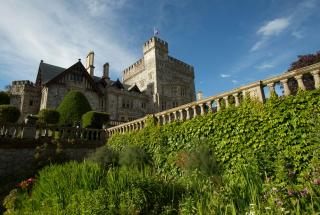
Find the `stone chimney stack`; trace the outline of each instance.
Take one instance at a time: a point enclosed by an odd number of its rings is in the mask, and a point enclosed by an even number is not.
[[[197,96],[197,101],[202,100],[203,99],[203,95],[202,91],[198,91]]]
[[[90,51],[87,56],[86,61],[86,69],[91,76],[95,75],[94,74],[94,52],[92,51]]]
[[[110,79],[109,74],[109,63],[105,63],[103,66],[103,74],[102,78],[106,79]]]

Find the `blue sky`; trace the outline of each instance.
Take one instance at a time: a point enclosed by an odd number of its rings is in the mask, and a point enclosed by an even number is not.
[[[80,58],[84,61],[87,53],[92,49],[95,53],[95,75],[102,75],[102,65],[106,62],[110,62],[111,78],[115,79],[121,76],[121,71],[133,63],[142,56],[142,44],[153,35],[153,26],[157,27],[160,32],[159,37],[169,42],[169,51],[171,55],[190,64],[195,67],[196,85],[197,90],[202,90],[206,97],[284,72],[297,57],[302,54],[313,53],[320,50],[320,0],[213,0],[209,1],[199,0],[165,0],[161,1],[141,0],[86,0],[70,1],[12,0],[8,1],[0,0],[0,13],[2,17],[0,21],[0,89],[14,80],[35,80],[39,63],[41,59],[48,63],[68,68]]]

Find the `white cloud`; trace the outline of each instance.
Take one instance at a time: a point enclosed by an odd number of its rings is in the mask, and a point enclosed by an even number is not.
[[[239,81],[235,80],[230,81],[234,84],[239,83],[237,82]]]
[[[228,78],[232,76],[228,74],[227,74],[220,74],[220,77],[223,78]]]
[[[274,65],[266,63],[261,65],[260,65],[256,67],[258,70],[262,70],[274,68]]]
[[[95,50],[95,75],[101,75],[102,67],[103,63],[109,62],[111,69],[111,75],[118,76],[120,71],[135,61],[137,57],[126,41],[130,41],[130,35],[123,35],[121,32],[121,26],[119,22],[122,17],[112,12],[122,6],[114,0],[104,1],[104,6],[102,5],[101,9],[94,9],[94,7],[99,8],[99,1],[91,1],[98,3],[94,3],[89,7],[87,3],[79,2],[70,6],[68,1],[50,1],[50,5],[44,1],[26,1],[12,0],[10,1],[5,1],[1,4],[0,13],[6,19],[0,19],[0,65],[6,65],[7,69],[0,73],[12,79],[27,79],[34,80],[37,70],[38,65],[41,59],[48,63],[64,67],[68,67],[77,61],[78,58],[82,58],[83,65],[88,51]],[[95,13],[104,16],[97,20],[93,15]]]
[[[291,34],[292,36],[298,39],[304,38],[303,37],[303,33],[299,31],[293,31]]]
[[[260,27],[258,31],[257,30],[257,34],[267,37],[273,36],[277,36],[278,35],[288,27],[290,23],[290,19],[288,18],[279,18],[272,20],[266,23],[264,26]]]
[[[256,51],[263,47],[263,45],[265,45],[266,40],[261,40],[257,42],[252,46],[253,47],[249,50],[252,52]]]

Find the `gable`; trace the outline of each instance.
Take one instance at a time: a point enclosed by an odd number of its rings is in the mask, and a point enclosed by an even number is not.
[[[50,81],[52,79],[57,76],[61,73],[67,69],[60,67],[45,63],[42,61],[41,60],[39,67],[37,76],[36,81],[36,85],[43,85]]]
[[[63,84],[70,81],[79,82],[85,83],[86,89],[92,90],[96,92],[101,96],[103,92],[99,89],[98,85],[89,74],[80,61],[79,61],[56,76],[52,79],[45,83],[46,86],[49,86],[54,83]]]

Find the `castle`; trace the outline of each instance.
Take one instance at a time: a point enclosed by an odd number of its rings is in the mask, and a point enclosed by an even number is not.
[[[23,119],[27,114],[36,114],[42,109],[56,109],[69,90],[76,90],[82,92],[88,100],[93,110],[107,112],[110,114],[110,120],[115,121],[130,121],[145,116],[146,114],[155,113],[161,111],[194,101],[195,99],[194,69],[191,65],[187,64],[168,55],[168,43],[155,36],[143,44],[143,57],[123,71],[122,81],[118,80],[114,81],[109,78],[109,64],[105,63],[103,67],[103,74],[101,78],[94,75],[94,52],[91,52],[87,55],[85,67],[80,60],[68,68],[64,68],[48,64],[41,60],[38,71],[35,83],[28,81],[13,81],[10,89],[11,99],[11,104],[19,108]]]

